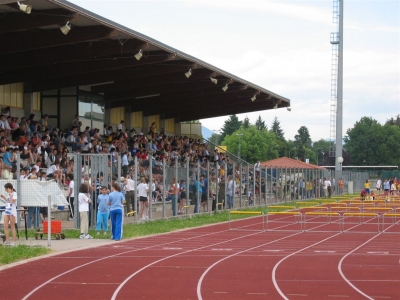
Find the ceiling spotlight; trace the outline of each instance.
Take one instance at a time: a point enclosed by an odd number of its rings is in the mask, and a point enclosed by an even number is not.
[[[188,70],[190,71],[188,71],[185,73],[184,73],[187,78],[189,78],[192,74],[191,69]]]
[[[19,2],[17,2],[19,6],[20,10],[28,14],[30,14],[32,10],[32,6],[28,5],[22,4]]]
[[[289,111],[291,111],[291,108],[289,107],[286,109]]]
[[[222,88],[222,89],[225,93],[228,89],[228,84],[227,84],[223,87]]]
[[[219,83],[218,82],[218,80],[216,78],[210,77],[211,82],[215,84]]]
[[[278,104],[275,104],[275,106],[273,108],[276,110],[278,108]]]
[[[60,28],[61,32],[65,35],[69,34],[68,33],[71,29],[71,25],[69,21],[65,24],[65,25]]]
[[[251,98],[251,102],[252,100],[254,102],[256,99],[256,95],[255,95]]]
[[[138,60],[140,60],[143,55],[142,50],[138,50],[140,51],[133,56]]]

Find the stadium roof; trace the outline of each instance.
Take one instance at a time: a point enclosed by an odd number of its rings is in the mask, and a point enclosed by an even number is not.
[[[290,107],[290,100],[220,69],[142,34],[63,0],[37,0],[21,1],[19,5],[16,0],[0,0],[0,85],[23,82],[25,92],[34,92],[88,85],[93,93],[105,94],[106,108],[125,107],[132,111],[143,111],[145,115],[162,115],[165,119],[174,118],[181,122],[220,116],[286,107]],[[20,4],[32,6],[31,14],[27,14],[20,9]],[[67,24],[65,34],[59,30]],[[139,60],[134,56],[140,52],[142,56]],[[187,78],[185,74],[190,70],[191,75]],[[217,83],[212,82],[211,78],[216,79]],[[226,85],[227,91],[222,90]]]

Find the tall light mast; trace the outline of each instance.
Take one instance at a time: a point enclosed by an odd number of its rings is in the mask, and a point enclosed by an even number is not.
[[[335,170],[339,171],[341,169],[341,165],[338,160],[339,157],[342,157],[343,143],[342,135],[343,136],[342,128],[343,124],[343,0],[333,0],[333,22],[338,25],[336,32],[331,33],[330,41],[332,45],[332,59],[331,82],[331,92],[330,115],[330,133],[331,147],[328,155],[335,158]]]

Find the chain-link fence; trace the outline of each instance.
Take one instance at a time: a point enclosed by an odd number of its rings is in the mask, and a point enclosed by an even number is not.
[[[69,154],[63,165],[50,164],[48,168],[30,164],[24,164],[19,157],[14,167],[5,167],[2,174],[3,185],[9,181],[16,189],[18,197],[18,208],[26,208],[26,215],[21,214],[26,220],[27,227],[43,230],[43,223],[47,218],[47,199],[51,198],[52,218],[61,222],[62,229],[79,228],[80,224],[78,199],[81,186],[87,184],[89,197],[92,201],[89,211],[89,226],[94,228],[98,219],[97,200],[102,186],[109,188],[114,182],[118,183],[125,198],[124,211],[124,224],[151,219],[171,218],[200,213],[209,213],[214,211],[251,206],[262,206],[293,201],[318,198],[345,193],[359,193],[362,189],[369,174],[360,172],[334,171],[315,169],[282,168],[278,167],[256,169],[252,164],[235,162],[226,157],[215,162],[212,156],[208,159],[192,161],[184,157],[166,160],[150,153],[150,159],[135,157],[128,159],[114,153],[100,154]],[[142,181],[148,185],[149,191],[146,202],[139,201],[137,186]],[[332,187],[330,193],[326,194],[324,190],[325,179],[329,179]],[[234,189],[231,206],[228,202],[228,195]],[[343,186],[339,188],[341,179]]]

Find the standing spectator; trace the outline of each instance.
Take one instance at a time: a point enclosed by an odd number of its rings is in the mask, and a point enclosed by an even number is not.
[[[186,182],[183,178],[180,183],[180,200],[178,208],[178,214],[183,214],[183,208],[185,205],[187,197],[186,192]]]
[[[15,226],[17,215],[17,194],[11,183],[6,183],[4,186],[5,190],[8,195],[7,196],[1,195],[0,196],[6,203],[6,207],[4,213],[4,221],[5,245],[9,245],[14,246],[16,241],[16,230]],[[10,244],[9,239],[9,230],[8,225],[9,223],[11,228],[12,234],[12,241]]]
[[[149,191],[149,187],[148,186],[145,182],[145,178],[143,176],[140,180],[140,183],[137,188],[138,198],[139,196],[140,213],[139,218],[140,216],[140,220],[145,220],[148,218],[147,215],[144,217],[143,218],[143,213],[146,208],[147,211],[148,202],[148,198],[147,196]]]
[[[120,134],[122,132],[124,123],[124,120],[122,120],[121,119],[120,124],[117,125],[117,130]]]
[[[328,181],[325,177],[323,180],[323,189],[324,197],[327,198],[328,198]]]
[[[89,187],[87,184],[83,183],[80,185],[79,192],[79,197],[78,195],[79,202],[80,222],[80,226],[81,232],[80,239],[90,239],[93,237],[88,234],[89,224],[89,203],[91,203],[91,201],[89,197]]]
[[[382,178],[379,178],[377,181],[376,185],[376,189],[377,189],[379,196],[380,194],[380,193],[382,186]]]
[[[116,241],[121,240],[123,232],[123,202],[124,200],[120,185],[116,182],[114,182],[111,187],[111,194],[110,192],[109,197],[110,213],[111,223],[112,239]]]
[[[131,175],[128,174],[126,177],[124,184],[125,196],[125,198],[127,210],[128,213],[134,210],[135,196],[135,190],[136,184],[134,180],[132,178],[131,180]]]
[[[343,178],[340,178],[338,182],[339,195],[343,195],[344,187],[344,182]]]
[[[68,220],[70,221],[74,219],[74,179],[74,175],[70,173],[71,174],[67,174],[67,178],[69,182],[68,187],[68,195],[67,199],[69,203],[70,211],[70,216]]]
[[[100,230],[103,228],[104,233],[102,234],[106,235],[108,230],[108,226],[109,210],[110,208],[108,204],[110,203],[109,199],[109,195],[107,193],[108,190],[106,186],[102,186],[101,189],[101,194],[98,196],[97,201],[98,205],[97,222],[96,226],[97,234],[98,235],[100,234]]]
[[[226,194],[227,192],[228,209],[234,208],[234,197],[236,188],[236,184],[231,175],[229,175],[228,178],[228,184]]]
[[[364,185],[364,188],[367,195],[369,198],[370,190],[370,181],[367,179]]]
[[[176,181],[176,178],[173,178],[170,185],[169,194],[171,201],[172,206],[172,210],[173,216],[176,216],[177,214],[177,203],[179,203],[179,185]]]

